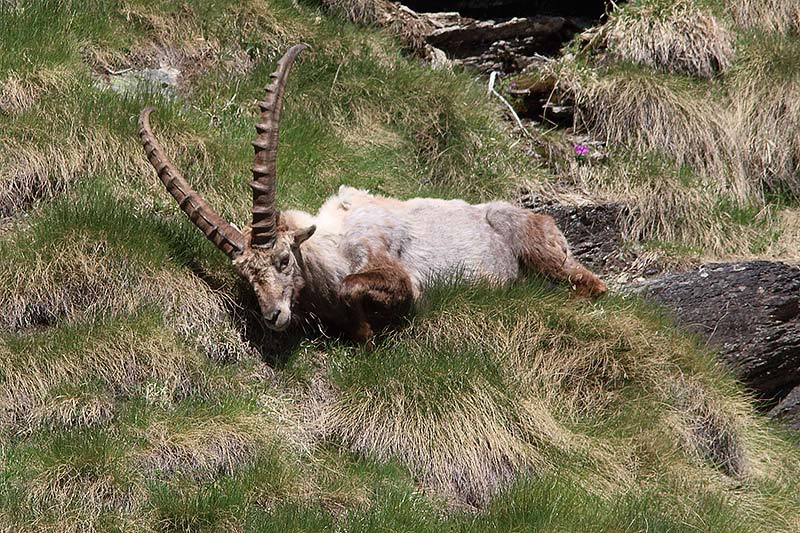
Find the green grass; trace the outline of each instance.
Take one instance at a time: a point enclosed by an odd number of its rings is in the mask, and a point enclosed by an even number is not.
[[[617,295],[594,304],[572,300],[566,291],[536,279],[505,288],[444,282],[422,300],[413,316],[365,348],[311,330],[277,338],[257,325],[251,296],[223,258],[180,213],[144,158],[136,138],[136,117],[143,106],[156,105],[153,128],[187,178],[217,210],[240,226],[248,221],[250,197],[247,186],[258,98],[279,54],[297,40],[311,43],[290,77],[281,136],[278,191],[279,206],[313,210],[342,183],[404,198],[421,195],[478,200],[512,196],[518,182],[547,177],[512,146],[494,101],[465,73],[434,72],[401,54],[401,44],[373,29],[355,27],[311,1],[67,1],[5,2],[0,9],[0,214],[5,217],[0,242],[0,526],[0,530],[107,531],[682,531],[796,531],[800,522],[797,484],[800,453],[757,414],[744,393],[699,342],[679,334],[659,312]],[[633,150],[570,177],[577,184],[599,183],[621,192],[673,191],[671,208],[652,207],[661,225],[628,228],[645,240],[664,235],[663,248],[708,244],[675,228],[704,208],[715,215],[700,234],[734,238],[719,228],[772,231],[756,203],[711,193],[691,156],[677,163],[654,143],[638,159]],[[111,91],[106,69],[155,67],[165,59],[184,71],[179,88]],[[661,72],[658,85],[638,66],[623,65],[614,74],[624,82],[640,76],[655,92],[702,95],[707,83]]]

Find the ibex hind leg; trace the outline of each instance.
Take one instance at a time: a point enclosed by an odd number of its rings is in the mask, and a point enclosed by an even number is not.
[[[519,259],[524,266],[541,273],[556,280],[568,282],[578,296],[596,297],[606,292],[606,286],[604,282],[578,262],[572,255],[565,237],[557,227],[551,216],[539,214],[525,213],[526,219],[523,225],[523,230],[519,244]]]
[[[406,271],[398,263],[387,260],[372,264],[362,271],[349,275],[343,281],[338,293],[350,313],[352,324],[348,331],[355,341],[363,341],[372,337],[375,331],[409,312],[413,303],[413,296],[411,280]]]

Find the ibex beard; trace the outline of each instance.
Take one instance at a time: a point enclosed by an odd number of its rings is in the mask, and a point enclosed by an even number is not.
[[[164,185],[193,223],[232,260],[233,267],[253,286],[266,326],[278,331],[286,330],[297,316],[312,317],[342,330],[357,340],[366,340],[392,320],[409,312],[414,302],[433,281],[456,273],[467,279],[506,283],[534,271],[556,280],[568,282],[577,295],[595,297],[607,291],[602,281],[573,258],[565,239],[551,218],[501,201],[473,205],[463,201],[418,198],[402,201],[343,186],[321,206],[316,216],[302,211],[277,211],[275,207],[276,160],[281,107],[288,73],[298,55],[307,45],[295,45],[283,56],[267,87],[256,132],[252,187],[253,197],[252,222],[241,231],[219,216],[189,185],[166,155],[154,136],[149,123],[150,107],[141,112],[138,132],[148,157]]]

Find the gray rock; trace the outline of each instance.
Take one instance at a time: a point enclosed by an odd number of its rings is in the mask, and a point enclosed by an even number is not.
[[[541,14],[597,18],[614,5],[610,0],[450,0],[405,0],[405,4],[418,11],[456,11],[470,16],[491,17],[530,16]]]
[[[711,263],[687,272],[670,274],[647,282],[641,292],[648,298],[662,304],[674,313],[677,320],[683,327],[704,337],[719,350],[721,356],[771,409],[770,415],[785,419],[800,429],[800,321],[800,268],[780,262],[749,261],[726,263]]]
[[[118,72],[112,72],[102,78],[99,82],[99,86],[121,93],[141,91],[169,91],[173,90],[179,86],[180,82],[181,71],[171,66],[163,65],[156,69],[131,69]]]
[[[786,421],[791,428],[800,432],[800,384],[791,391],[774,407],[767,413],[770,417]]]

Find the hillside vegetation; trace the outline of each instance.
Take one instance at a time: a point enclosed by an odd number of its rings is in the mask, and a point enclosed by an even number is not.
[[[248,221],[250,195],[247,186],[258,99],[278,56],[290,45],[303,40],[313,46],[295,65],[286,97],[278,165],[278,206],[314,209],[343,183],[401,197],[512,198],[520,182],[548,184],[554,177],[525,159],[499,119],[500,111],[468,74],[433,71],[402,54],[401,45],[377,30],[352,25],[309,0],[162,0],[12,0],[0,4],[0,310],[0,530],[13,531],[593,531],[797,531],[800,527],[800,452],[793,442],[770,426],[703,344],[678,332],[656,309],[616,295],[594,303],[571,299],[566,290],[535,279],[500,289],[445,280],[425,297],[412,317],[369,347],[344,342],[312,328],[281,337],[262,330],[251,291],[179,210],[153,173],[136,139],[136,116],[147,105],[155,105],[154,130],[189,180],[219,212],[240,226]],[[123,76],[161,64],[182,71],[177,87]]]
[[[765,257],[800,260],[799,210],[800,186],[800,4],[793,0],[754,1],[750,0],[631,0],[613,11],[604,25],[573,41],[565,54],[538,71],[519,76],[514,85],[522,90],[549,80],[555,84],[551,100],[575,107],[574,125],[580,141],[593,147],[586,157],[575,156],[563,135],[548,124],[540,129],[540,143],[549,147],[547,162],[558,177],[555,192],[579,192],[595,201],[621,202],[631,208],[623,229],[630,240],[643,242],[664,259]],[[553,194],[548,188],[535,183],[531,189]]]

